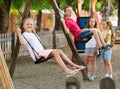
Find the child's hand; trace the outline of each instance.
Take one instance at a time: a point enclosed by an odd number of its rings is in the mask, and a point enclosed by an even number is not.
[[[21,29],[18,27],[17,26],[16,32],[19,34],[21,34]]]
[[[65,21],[64,18],[59,19],[63,22]]]
[[[97,2],[97,0],[92,0],[92,4],[96,4]]]
[[[78,0],[78,4],[79,3],[82,5],[84,2],[84,0]]]

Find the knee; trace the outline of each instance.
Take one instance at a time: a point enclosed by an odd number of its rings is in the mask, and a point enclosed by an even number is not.
[[[56,52],[57,53],[59,54],[63,52],[61,49],[57,49]]]
[[[53,51],[53,55],[57,55],[63,52],[61,49],[56,49]]]
[[[100,32],[100,30],[95,28],[90,29],[93,31],[91,32]]]

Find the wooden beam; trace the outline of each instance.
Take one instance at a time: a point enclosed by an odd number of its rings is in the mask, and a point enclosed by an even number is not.
[[[62,28],[64,33],[67,40],[72,52],[73,53],[76,60],[78,64],[83,65],[84,65],[84,64],[79,55],[79,53],[78,53],[73,41],[69,33],[68,34],[66,33],[63,25],[61,21],[60,21],[61,15],[60,16],[61,13],[58,6],[56,2],[56,0],[50,0],[50,1],[55,12],[55,15],[59,18],[60,24],[61,22],[61,26]],[[82,76],[83,74],[84,79],[87,79],[88,78],[87,75],[85,68],[84,70],[81,70]]]
[[[2,51],[0,47],[0,78],[2,82],[3,88],[6,89],[14,89],[14,88],[11,77],[10,76],[8,68],[4,57]]]
[[[19,52],[20,46],[19,39],[17,39],[17,43],[16,44],[15,49],[12,54],[13,54],[12,59],[12,61],[9,72],[10,72],[11,77],[13,77],[14,72],[16,64],[16,60]],[[29,15],[30,8],[31,2],[31,0],[27,0],[26,3],[23,15],[22,16],[22,21],[20,22],[23,22],[24,18],[28,17]],[[21,28],[22,30],[22,26],[21,24]]]

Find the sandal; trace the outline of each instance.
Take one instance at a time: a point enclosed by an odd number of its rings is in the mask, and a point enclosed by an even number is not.
[[[75,68],[77,67],[73,67],[73,69],[78,70],[78,71],[83,69],[87,67],[84,66],[78,66],[80,67]]]
[[[73,70],[73,72],[69,73],[70,70],[66,71],[67,76],[66,74],[66,77],[69,77],[74,75],[79,72],[77,71],[79,70]]]

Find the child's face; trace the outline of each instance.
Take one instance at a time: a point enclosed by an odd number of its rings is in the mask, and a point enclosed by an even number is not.
[[[89,26],[92,28],[94,28],[96,20],[94,18],[90,18],[89,22]]]
[[[72,16],[74,13],[73,9],[71,8],[73,7],[68,7],[67,9],[66,7],[65,15],[68,16]]]
[[[108,24],[104,21],[102,21],[102,25],[101,23],[102,29],[106,29],[107,25]]]
[[[26,19],[23,25],[23,27],[25,30],[26,31],[31,32],[33,28],[33,20],[31,19]]]

